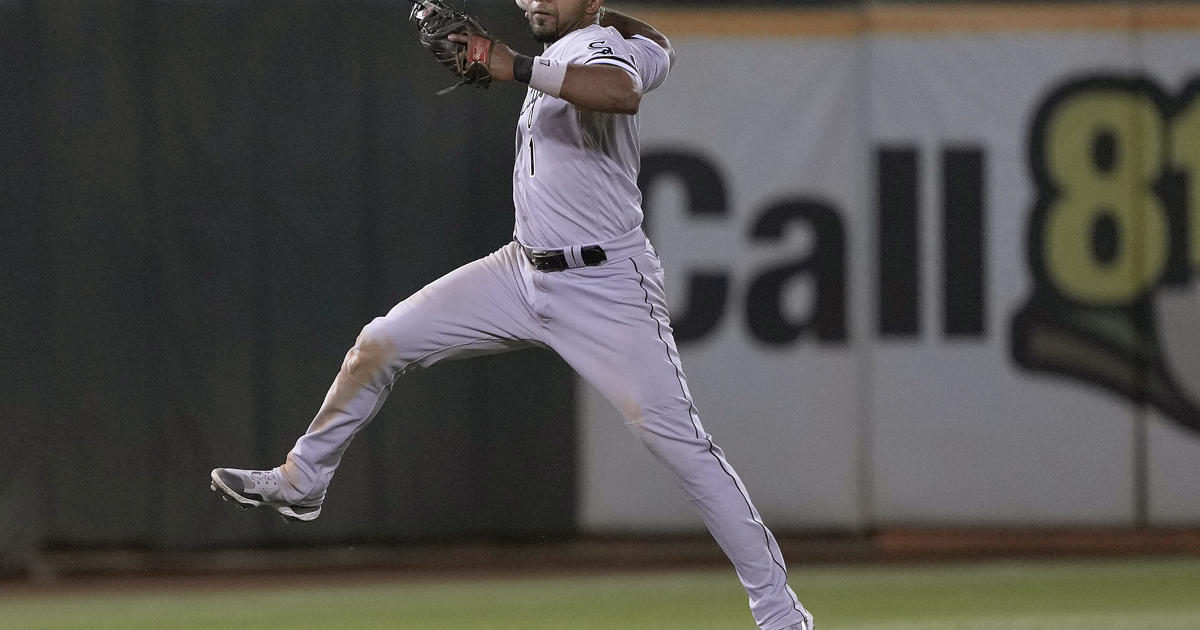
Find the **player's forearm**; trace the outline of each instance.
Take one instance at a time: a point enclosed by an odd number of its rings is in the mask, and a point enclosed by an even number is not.
[[[668,38],[647,23],[630,16],[608,8],[602,8],[599,22],[601,27],[614,27],[624,38],[628,39],[638,35],[644,36],[657,44],[667,52],[671,66],[675,63],[676,54]]]

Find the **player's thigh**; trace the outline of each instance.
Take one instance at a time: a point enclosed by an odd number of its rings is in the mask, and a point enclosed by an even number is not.
[[[692,417],[692,402],[680,358],[674,340],[662,284],[662,270],[657,258],[650,252],[626,260],[615,261],[592,272],[556,278],[552,346],[578,372],[618,409],[628,423],[641,423],[650,418],[676,418],[689,425]]]
[[[391,309],[388,314],[373,321],[364,329],[363,336],[372,342],[391,346],[394,368],[399,370],[426,366],[440,360],[513,349],[541,342],[536,338],[539,331],[528,303],[526,281],[520,267],[522,263],[511,246],[507,246],[492,254],[467,264],[430,283]]]

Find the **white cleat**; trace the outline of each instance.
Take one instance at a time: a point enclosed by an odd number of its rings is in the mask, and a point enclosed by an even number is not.
[[[262,471],[227,468],[217,468],[212,471],[210,488],[221,495],[222,500],[235,502],[240,508],[247,509],[251,507],[268,507],[274,509],[287,520],[306,522],[315,520],[320,514],[323,501],[288,503],[282,496],[278,469]]]

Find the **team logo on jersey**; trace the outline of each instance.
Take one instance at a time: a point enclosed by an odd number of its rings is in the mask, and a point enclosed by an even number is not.
[[[1025,369],[1077,379],[1156,409],[1186,429],[1200,434],[1200,257],[1200,77],[1174,98],[1148,78],[1096,75],[1070,81],[1052,92],[1038,109],[1030,135],[1029,158],[1036,189],[1027,238],[1027,259],[1033,278],[1033,292],[1012,319],[1012,350],[1015,361]]]
[[[605,40],[600,40],[589,43],[588,48],[597,52],[592,55],[601,55],[610,56],[614,54],[612,48],[607,46]]]

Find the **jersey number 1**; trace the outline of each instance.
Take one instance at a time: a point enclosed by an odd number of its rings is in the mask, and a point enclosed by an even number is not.
[[[528,109],[527,123],[527,127],[529,135],[529,156],[530,178],[535,177],[535,162],[534,143],[532,129],[537,102],[541,99],[542,93],[535,93],[533,100]]]

